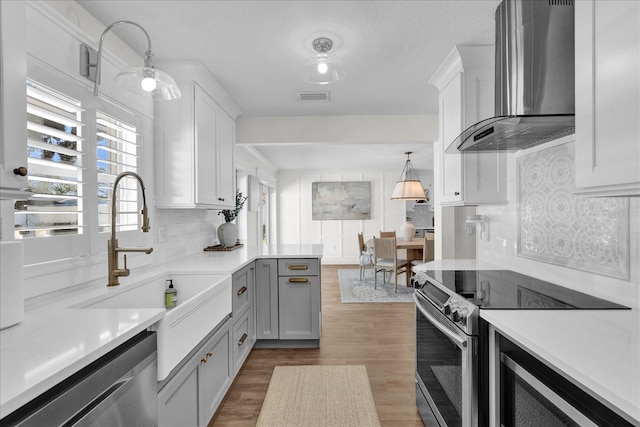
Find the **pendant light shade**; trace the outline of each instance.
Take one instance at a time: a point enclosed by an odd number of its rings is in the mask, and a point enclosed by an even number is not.
[[[302,79],[308,83],[317,84],[330,84],[342,78],[344,74],[342,70],[342,66],[340,60],[336,57],[328,53],[333,45],[332,40],[322,37],[314,40],[313,47],[317,52],[307,63],[302,74]]]
[[[392,194],[391,199],[396,200],[427,200],[426,194],[420,181],[412,165],[409,157],[412,152],[405,152],[407,159],[399,181],[397,181]]]
[[[181,95],[180,90],[173,78],[166,73],[155,68],[153,61],[153,54],[150,37],[143,27],[133,21],[116,21],[107,27],[103,32],[100,38],[98,52],[83,43],[80,47],[80,74],[90,80],[94,82],[94,96],[98,96],[98,88],[101,82],[101,67],[103,43],[106,33],[116,25],[123,24],[131,24],[141,29],[147,38],[148,48],[145,54],[144,67],[129,67],[119,73],[114,79],[117,86],[129,94],[144,96],[150,93],[155,97],[167,100],[179,99]],[[95,63],[90,62],[95,57]]]
[[[176,83],[170,75],[158,69],[146,67],[130,67],[121,71],[114,79],[116,85],[124,91],[131,94],[143,96],[151,91],[154,96],[160,97],[165,100],[171,100],[180,98],[181,94]]]

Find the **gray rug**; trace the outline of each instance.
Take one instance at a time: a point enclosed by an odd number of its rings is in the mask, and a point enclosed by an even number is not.
[[[413,303],[412,295],[415,289],[406,287],[404,276],[402,275],[398,277],[398,292],[394,293],[393,277],[384,284],[383,281],[382,273],[378,273],[378,282],[376,291],[374,287],[373,270],[369,268],[365,273],[365,277],[361,280],[359,278],[359,269],[339,269],[338,272],[342,303],[377,303],[396,302]]]

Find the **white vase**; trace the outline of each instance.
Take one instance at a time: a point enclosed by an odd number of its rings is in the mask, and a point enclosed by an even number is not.
[[[238,236],[238,228],[236,224],[229,222],[220,225],[217,230],[218,238],[221,246],[226,247],[232,247],[237,244]]]
[[[402,240],[406,242],[410,241],[414,238],[415,234],[415,227],[409,220],[401,225],[399,231],[399,235]]]

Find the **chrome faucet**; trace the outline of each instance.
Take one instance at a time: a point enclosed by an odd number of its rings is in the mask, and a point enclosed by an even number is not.
[[[111,236],[108,242],[108,282],[107,286],[115,286],[119,285],[119,277],[128,277],[131,271],[127,268],[126,259],[126,253],[124,256],[124,268],[120,269],[118,265],[119,261],[118,256],[118,252],[143,252],[150,255],[154,248],[128,248],[118,247],[118,242],[116,238],[116,196],[118,183],[123,177],[128,176],[134,177],[138,180],[142,194],[143,200],[143,206],[141,211],[142,217],[142,232],[148,232],[150,228],[149,225],[144,184],[141,177],[137,174],[133,172],[128,171],[119,174],[115,179],[112,192],[111,211]]]

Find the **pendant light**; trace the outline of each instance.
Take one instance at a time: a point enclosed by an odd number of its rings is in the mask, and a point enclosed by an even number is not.
[[[321,37],[314,40],[312,45],[317,54],[310,59],[304,69],[302,76],[303,80],[309,83],[316,84],[330,84],[342,78],[344,74],[339,59],[328,53],[331,49],[333,45],[333,41],[325,37]]]
[[[425,191],[412,165],[409,157],[413,152],[405,152],[407,159],[403,168],[400,179],[395,186],[391,198],[393,200],[427,200]]]
[[[181,92],[173,78],[166,73],[154,67],[153,58],[154,54],[151,48],[151,40],[145,29],[135,22],[123,20],[114,22],[105,29],[101,35],[97,52],[85,44],[80,45],[80,74],[90,80],[94,82],[94,96],[98,96],[98,88],[101,81],[101,67],[103,42],[106,35],[114,26],[122,24],[130,24],[140,28],[147,38],[148,48],[145,54],[144,67],[129,67],[119,73],[115,78],[116,85],[128,93],[136,95],[144,95],[151,93],[156,97],[166,100],[180,99]],[[96,62],[92,63],[91,58],[96,58]],[[94,74],[91,69],[95,68]]]

